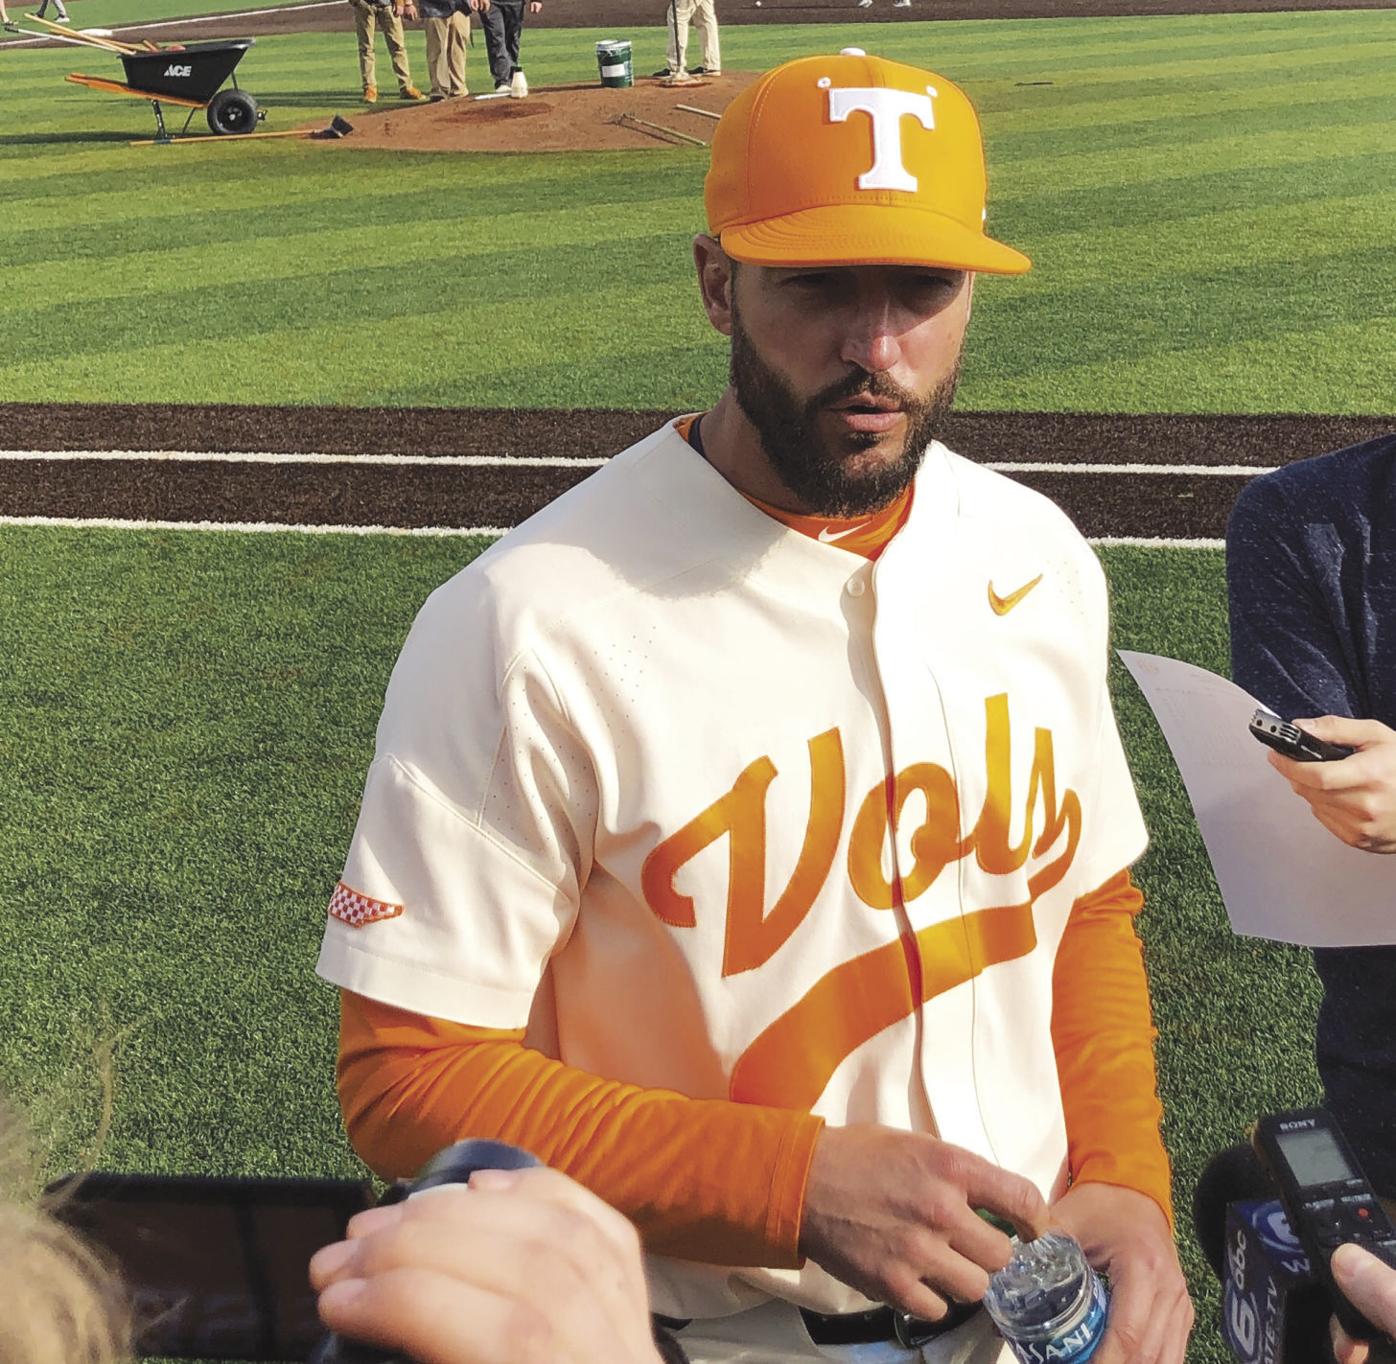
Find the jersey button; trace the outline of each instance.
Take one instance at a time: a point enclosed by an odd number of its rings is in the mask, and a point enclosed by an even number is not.
[[[848,582],[846,590],[851,597],[857,598],[862,596],[866,590],[866,586],[863,580],[859,577],[855,577]]]

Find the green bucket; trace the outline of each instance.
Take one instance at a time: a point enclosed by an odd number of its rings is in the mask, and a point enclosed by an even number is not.
[[[633,86],[633,68],[631,44],[629,40],[603,40],[596,43],[596,50],[601,83],[603,87],[625,88]]]

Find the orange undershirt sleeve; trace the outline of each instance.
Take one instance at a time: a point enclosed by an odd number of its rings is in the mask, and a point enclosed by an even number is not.
[[[1144,901],[1126,869],[1074,904],[1054,966],[1052,1036],[1065,1112],[1070,1168],[1074,1182],[1104,1182],[1131,1188],[1153,1198],[1174,1226],[1169,1161],[1158,1129],[1163,1110],[1158,1098],[1153,1046],[1155,1036],[1141,945],[1133,921]]]
[[[413,1175],[436,1151],[466,1137],[487,1137],[519,1145],[591,1189],[635,1222],[649,1250],[692,1260],[738,1266],[799,1267],[800,1217],[810,1162],[823,1120],[808,1113],[705,1099],[608,1080],[571,1067],[523,1045],[523,1033],[492,1031],[420,1016],[342,990],[338,1085],[345,1123],[355,1149],[374,1172],[387,1179]]]

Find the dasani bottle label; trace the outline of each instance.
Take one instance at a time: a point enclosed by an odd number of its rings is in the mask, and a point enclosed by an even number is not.
[[[1021,1364],[1086,1364],[1095,1354],[1105,1335],[1108,1303],[1105,1287],[1074,1238],[1058,1233],[1051,1233],[1016,1248],[1011,1262],[992,1278],[983,1304]]]

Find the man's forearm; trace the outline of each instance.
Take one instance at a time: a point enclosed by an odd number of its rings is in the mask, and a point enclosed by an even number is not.
[[[636,1222],[649,1250],[713,1263],[783,1267],[798,1266],[799,1218],[810,1161],[822,1120],[805,1113],[686,1096],[602,1079],[522,1046],[521,1035],[477,1029],[409,1013],[343,991],[338,1090],[353,1146],[369,1166],[386,1179],[412,1174],[439,1149],[465,1137],[490,1137],[520,1145],[589,1188]]]
[[[1154,1036],[1142,950],[1132,923],[1143,899],[1125,871],[1074,905],[1055,963],[1052,1033],[1065,1114],[1071,1171],[1076,1182],[1097,1181],[1135,1189],[1155,1199],[1172,1223],[1169,1164],[1158,1129],[1161,1116],[1153,1051]]]

